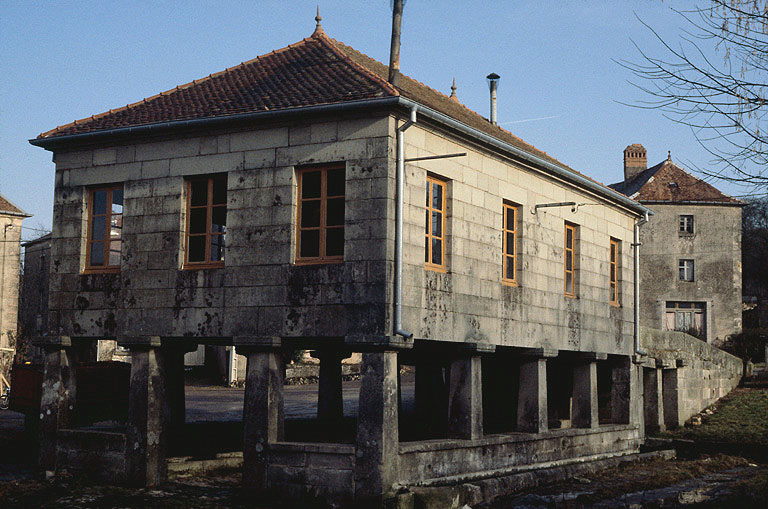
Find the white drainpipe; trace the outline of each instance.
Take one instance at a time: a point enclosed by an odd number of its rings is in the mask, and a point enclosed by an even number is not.
[[[395,237],[395,259],[394,289],[393,333],[409,339],[414,335],[402,329],[402,287],[403,265],[403,220],[404,182],[405,178],[404,171],[404,132],[417,122],[417,107],[413,106],[410,111],[410,119],[396,130],[397,155],[396,160],[396,214]]]
[[[633,244],[634,252],[634,328],[633,332],[634,342],[634,350],[636,354],[645,355],[647,354],[640,349],[639,321],[640,275],[640,270],[639,266],[640,262],[640,227],[649,221],[649,212],[645,212],[645,216],[635,222],[634,229],[634,240]]]

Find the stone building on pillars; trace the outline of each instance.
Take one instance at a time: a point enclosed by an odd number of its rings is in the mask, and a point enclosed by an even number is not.
[[[51,244],[50,335],[37,341],[47,350],[41,430],[41,463],[49,470],[87,465],[120,480],[149,485],[164,481],[169,433],[184,424],[182,355],[200,344],[232,345],[248,357],[244,409],[244,484],[297,496],[305,492],[338,500],[381,500],[406,485],[432,485],[456,476],[636,453],[643,436],[637,367],[633,362],[633,228],[648,209],[571,169],[441,93],[401,74],[397,86],[386,81],[387,67],[327,36],[319,26],[308,39],[145,100],[45,132],[31,143],[53,152],[56,165],[55,210]],[[74,450],[70,400],[77,391],[68,367],[77,362],[81,346],[100,338],[114,338],[133,353],[127,426],[97,440],[93,430]],[[314,439],[285,426],[283,388],[285,355],[295,349],[313,349],[321,359],[317,427],[338,432]],[[363,352],[358,414],[343,414],[339,362],[352,352]],[[400,366],[415,368],[414,406],[401,405]]]

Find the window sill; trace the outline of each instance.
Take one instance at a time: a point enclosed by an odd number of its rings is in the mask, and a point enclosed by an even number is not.
[[[447,273],[447,271],[445,267],[431,264],[425,264],[425,270],[441,273]]]
[[[516,281],[512,280],[501,279],[501,283],[506,286],[517,287],[518,287],[518,283]]]
[[[81,275],[102,274],[113,274],[120,273],[121,270],[120,267],[105,267],[103,268],[95,267],[93,268],[87,268],[82,271]]]
[[[695,237],[695,233],[687,233],[679,232],[679,234],[678,234],[680,238],[687,238],[691,239]]]
[[[294,265],[299,266],[317,265],[340,264],[344,262],[344,258],[327,258],[323,259],[321,258],[319,259],[303,259],[294,261]]]
[[[622,307],[620,303],[616,302],[609,302],[610,306],[617,308],[621,308]]]
[[[216,269],[225,267],[225,263],[188,263],[182,266],[181,270],[189,270],[210,269]]]

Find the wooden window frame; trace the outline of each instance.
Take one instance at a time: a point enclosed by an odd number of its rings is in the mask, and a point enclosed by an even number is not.
[[[335,195],[328,197],[327,192],[327,175],[329,170],[345,170],[345,188],[346,186],[346,168],[344,164],[332,164],[334,165],[314,166],[306,167],[297,169],[297,193],[296,234],[295,265],[307,265],[343,263],[344,255],[326,256],[326,231],[330,229],[340,229],[345,230],[346,225],[327,226],[327,207],[329,199],[344,198],[346,211],[346,188],[344,195]],[[319,230],[319,257],[301,257],[301,233],[305,230]],[[319,198],[302,199],[302,193],[303,177],[305,173],[321,171],[321,194]],[[302,204],[306,201],[317,201],[320,200],[320,222],[318,227],[302,227]]]
[[[184,262],[182,268],[184,270],[191,270],[211,268],[221,268],[225,266],[225,260],[219,260],[213,261],[210,259],[212,240],[213,236],[226,236],[226,225],[224,232],[212,232],[212,221],[213,209],[223,207],[226,212],[227,206],[227,201],[225,200],[224,204],[213,204],[213,184],[215,179],[223,179],[226,185],[227,179],[227,174],[217,174],[192,177],[186,179],[186,215],[184,241]],[[202,234],[191,234],[190,230],[191,210],[200,208],[206,208],[206,231]],[[202,261],[189,261],[189,255],[190,237],[200,237],[205,236],[205,259]],[[207,181],[207,203],[203,206],[192,206],[192,183],[200,181]],[[226,250],[226,240],[223,248]]]
[[[695,228],[694,215],[690,214],[679,214],[679,225],[678,232],[680,236],[693,236],[695,233]],[[690,228],[690,231],[687,229]]]
[[[502,211],[503,215],[502,220],[502,283],[513,286],[517,286],[517,258],[518,230],[517,225],[519,218],[519,207],[504,201]],[[514,224],[510,226],[507,222],[507,211],[513,210],[513,220]],[[510,254],[507,238],[510,233],[513,235],[513,243]],[[507,270],[508,265],[507,261],[511,258],[512,262],[512,272],[511,277]]]
[[[692,259],[678,259],[678,280],[682,282],[695,282],[695,261]],[[686,277],[688,274],[688,268],[687,262],[690,262],[690,278],[684,278],[680,277],[680,269],[684,270]]]
[[[564,294],[566,297],[575,298],[577,293],[576,288],[576,258],[575,254],[576,248],[576,243],[577,225],[566,222],[564,226],[564,257],[563,261],[564,275]],[[569,272],[571,275],[571,285],[572,287],[570,293],[567,285]],[[568,233],[569,229],[572,233],[571,238],[572,244],[569,248],[568,243]],[[571,268],[569,271],[567,261],[570,256],[571,263]]]
[[[610,281],[609,285],[610,297],[610,304],[616,307],[620,307],[619,293],[620,241],[616,239],[611,238],[610,241],[609,262],[610,266],[609,271],[609,277]]]
[[[109,265],[109,251],[112,240],[111,235],[111,220],[113,215],[112,210],[112,201],[113,191],[125,189],[122,183],[114,185],[101,186],[88,189],[88,210],[86,240],[86,255],[84,273],[115,273],[121,271],[121,265]],[[92,245],[98,242],[104,243],[104,265],[91,265],[91,257]],[[94,216],[94,193],[99,191],[106,191],[107,193],[105,208],[105,214],[101,214]],[[103,217],[105,217],[105,229],[104,238],[100,239],[92,239],[92,228],[94,217]],[[121,231],[120,239],[122,252],[122,244],[123,236]],[[117,215],[123,216],[123,212]]]
[[[446,233],[445,229],[446,221],[446,203],[447,185],[446,181],[431,176],[427,176],[427,196],[430,203],[426,204],[427,218],[425,237],[426,249],[429,254],[429,261],[425,261],[425,268],[429,270],[446,273],[446,258],[445,243]],[[431,191],[431,185],[436,185],[442,187],[441,202],[441,209],[437,209],[432,206]],[[432,261],[432,250],[431,248],[433,239],[440,239],[441,243],[441,263],[437,264]],[[441,214],[441,230],[442,235],[439,237],[432,234],[432,212],[437,212]]]

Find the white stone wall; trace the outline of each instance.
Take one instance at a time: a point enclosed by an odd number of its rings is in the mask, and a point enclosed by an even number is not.
[[[417,162],[406,165],[405,250],[405,298],[404,327],[420,337],[451,341],[485,342],[511,346],[550,346],[559,349],[631,354],[632,314],[632,243],[634,216],[597,197],[521,164],[493,156],[467,143],[461,143],[417,125],[405,132],[407,158],[467,152],[467,157]],[[447,180],[447,274],[424,270],[425,198],[427,174]],[[518,287],[502,285],[502,205],[504,199],[519,205]],[[564,296],[564,225],[565,221],[579,225],[577,248],[577,299]],[[609,253],[611,236],[621,241],[620,266],[620,308],[609,305]],[[586,203],[574,213],[570,207],[545,208],[532,215],[535,204],[569,202]]]

